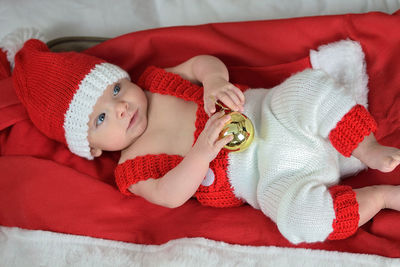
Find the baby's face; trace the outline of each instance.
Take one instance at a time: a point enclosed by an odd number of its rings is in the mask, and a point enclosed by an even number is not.
[[[143,134],[147,126],[147,98],[143,90],[135,84],[126,79],[122,79],[117,82],[108,86],[101,97],[97,101],[89,118],[88,140],[91,148],[91,152],[93,156],[100,156],[102,151],[117,151],[122,150],[134,142],[137,138]]]

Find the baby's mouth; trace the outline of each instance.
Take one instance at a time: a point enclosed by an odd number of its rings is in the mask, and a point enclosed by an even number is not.
[[[129,129],[135,124],[137,117],[138,112],[136,109],[136,112],[135,112],[130,120],[129,124],[127,129]]]

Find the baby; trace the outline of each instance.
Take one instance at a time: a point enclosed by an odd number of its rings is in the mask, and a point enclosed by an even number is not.
[[[205,55],[196,56],[177,66],[165,69],[148,67],[136,84],[130,81],[129,75],[123,69],[91,56],[74,52],[62,53],[51,53],[43,42],[31,38],[16,55],[13,79],[17,94],[33,122],[44,134],[67,145],[72,152],[88,159],[101,156],[103,151],[121,151],[121,158],[115,172],[117,185],[123,194],[140,196],[155,204],[171,208],[179,207],[193,196],[204,205],[219,207],[233,207],[247,203],[262,212],[276,222],[281,233],[293,243],[322,241],[326,239],[341,239],[350,236],[362,225],[383,208],[400,210],[400,186],[381,185],[355,189],[338,184],[340,177],[361,170],[365,166],[385,172],[394,170],[400,163],[400,149],[383,146],[377,143],[373,133],[377,125],[363,104],[355,99],[348,85],[340,83],[323,70],[309,69],[294,75],[281,84],[271,89],[249,89],[231,84],[226,66],[216,57]],[[220,137],[220,133],[231,117],[216,111],[215,101],[219,101],[232,110],[242,112],[253,121],[255,128],[254,141],[246,151],[231,153],[223,148],[233,136]]]

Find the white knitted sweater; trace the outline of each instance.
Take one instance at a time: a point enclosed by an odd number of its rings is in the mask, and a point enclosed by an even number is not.
[[[341,176],[354,173],[366,167],[354,158],[344,158],[332,146],[327,138],[329,133],[349,110],[357,103],[366,105],[367,84],[363,54],[360,45],[351,41],[342,41],[326,47],[321,47],[319,52],[312,51],[312,65],[325,70],[310,69],[294,75],[277,87],[270,89],[254,89],[245,91],[246,101],[244,113],[255,123],[255,138],[253,144],[245,151],[238,153],[230,153],[228,172],[236,196],[243,199],[255,208],[260,209],[276,223],[281,233],[292,243],[324,241],[333,230],[332,223],[335,217],[332,198],[328,190],[330,186],[337,184]],[[354,60],[342,55],[354,54]],[[333,54],[333,59],[325,54]],[[352,71],[359,72],[352,75]]]

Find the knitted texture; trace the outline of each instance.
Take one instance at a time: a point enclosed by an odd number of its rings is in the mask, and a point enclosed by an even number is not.
[[[342,162],[337,159],[342,157],[344,162],[349,162],[354,158],[344,158],[337,150],[333,148],[328,138],[330,132],[345,115],[350,110],[356,105],[350,94],[346,93],[347,88],[339,85],[322,70],[306,70],[292,76],[284,82],[277,86],[268,90],[262,89],[252,89],[245,92],[246,101],[244,112],[253,122],[256,130],[253,143],[245,152],[229,154],[228,174],[236,196],[244,200],[254,207],[260,209],[277,224],[279,231],[292,243],[325,241],[333,230],[332,223],[336,216],[331,195],[326,185],[336,185],[340,179],[339,175]],[[354,170],[359,170],[357,166]]]
[[[142,88],[144,88],[152,92],[167,95],[173,95],[188,101],[193,101],[200,105],[203,101],[203,89],[199,86],[192,83],[182,78],[177,74],[170,73],[160,68],[153,66],[149,66],[140,77],[137,84]]]
[[[116,183],[119,189],[123,194],[128,195],[132,195],[128,189],[132,185],[150,178],[158,179],[181,162],[182,161],[182,157],[175,155],[162,154],[157,156],[153,155],[149,155],[137,157],[132,160],[128,160],[123,163],[118,165],[115,170],[114,175],[115,173]]]
[[[13,80],[17,95],[26,109],[32,121],[38,129],[50,138],[66,144],[73,153],[92,160],[87,136],[89,116],[97,100],[108,86],[122,78],[129,78],[128,74],[117,66],[105,62],[98,58],[84,54],[74,52],[58,53],[52,53],[43,42],[31,38],[15,56],[15,67],[13,73]]]
[[[350,157],[354,149],[357,148],[358,144],[363,141],[364,137],[369,135],[372,132],[376,131],[377,125],[373,118],[364,106],[358,104],[351,109],[338,123],[336,127],[330,132],[329,137],[332,144],[337,150],[339,152],[346,157]]]
[[[204,112],[203,95],[203,88],[193,84],[177,75],[152,66],[146,69],[139,79],[138,85],[150,92],[176,96],[186,100],[196,102],[198,106],[196,117],[194,138],[195,142],[202,131],[208,119],[208,115]],[[150,178],[157,179],[162,177],[170,170],[174,168],[180,163],[183,158],[178,155],[171,155],[162,154],[158,155],[152,155],[140,156],[118,165],[115,172],[116,183],[123,194],[130,194],[128,190],[129,186],[140,181],[145,180]],[[227,163],[228,152],[223,149],[211,163],[209,167],[215,177],[211,185],[200,185],[194,196],[202,205],[217,207],[231,207],[243,205],[243,201],[235,197],[232,187],[227,177]]]
[[[336,217],[333,222],[332,226],[334,231],[327,238],[331,240],[344,239],[352,235],[356,232],[358,228],[359,218],[359,208],[358,204],[356,200],[356,195],[350,186],[339,185],[328,188],[333,200],[334,208]]]

